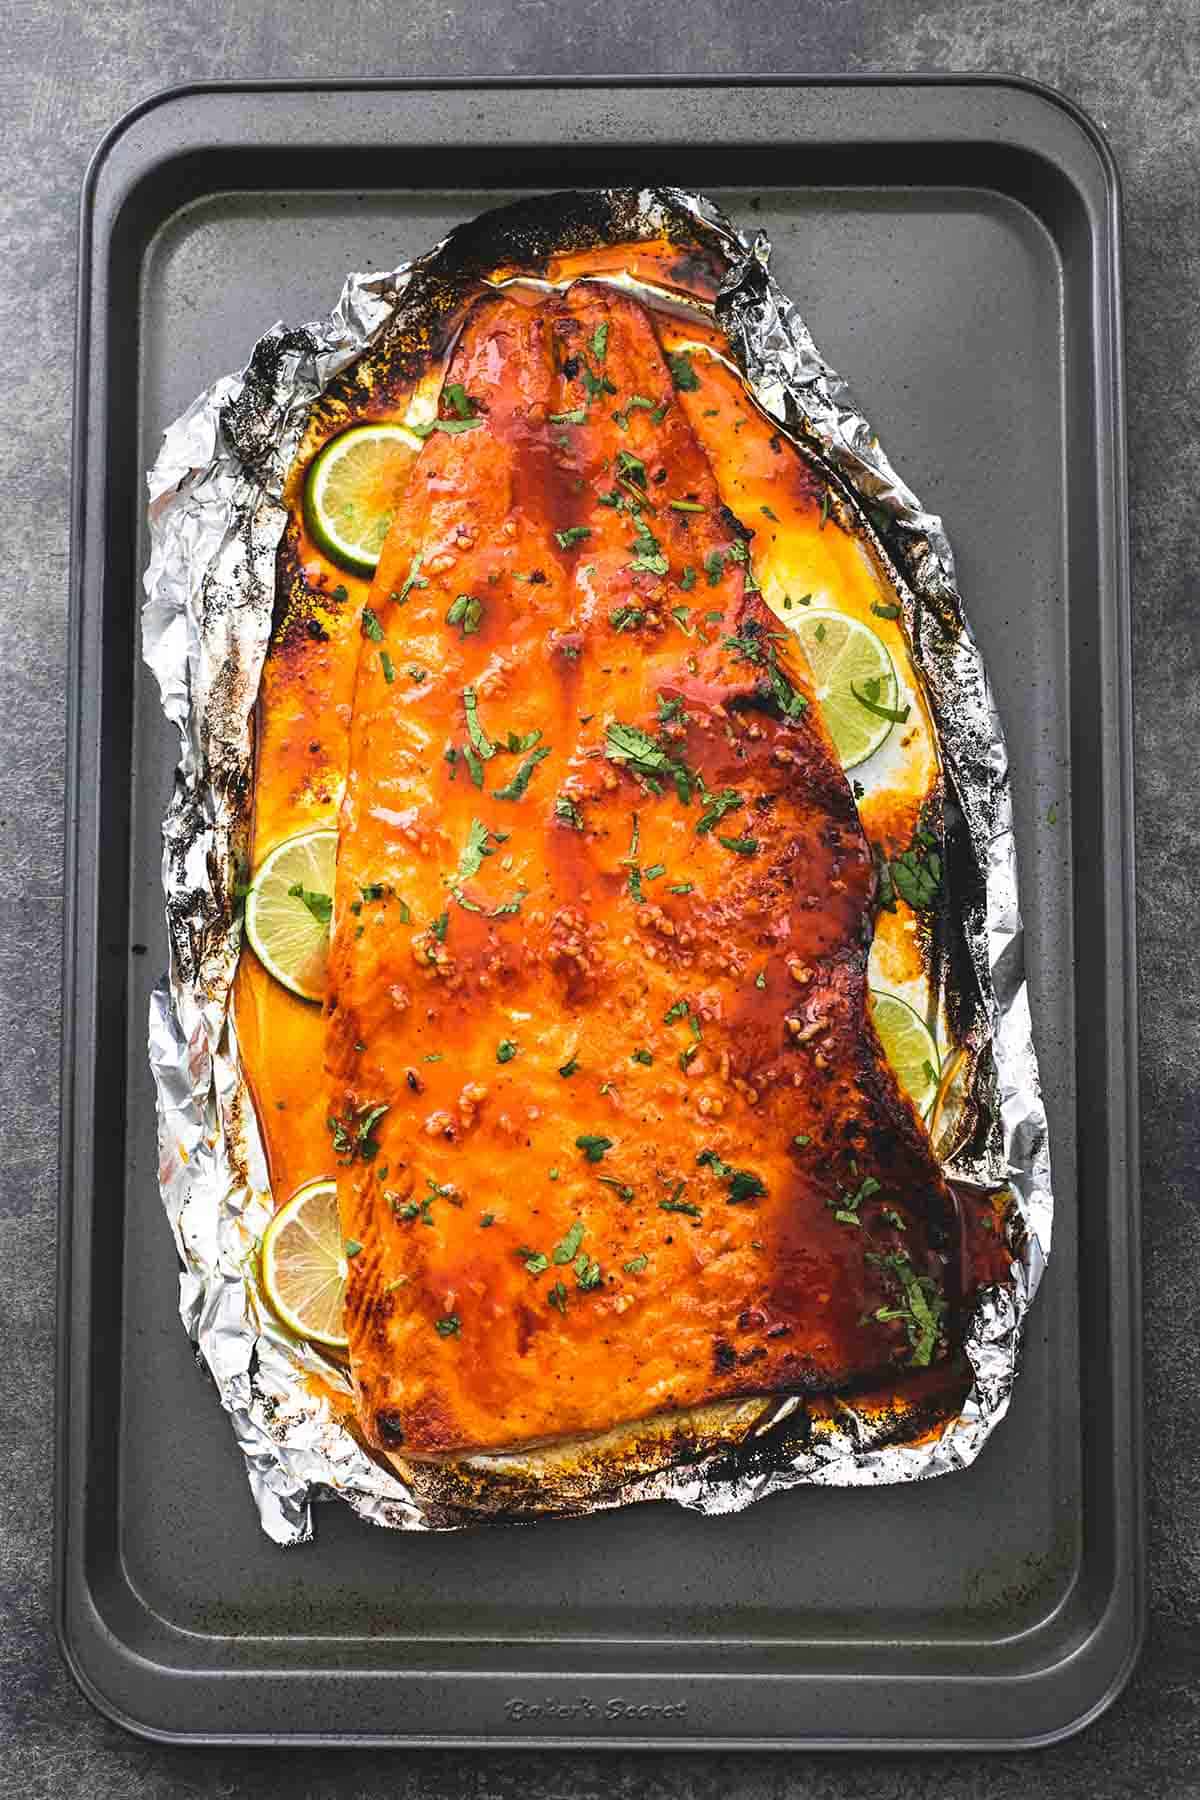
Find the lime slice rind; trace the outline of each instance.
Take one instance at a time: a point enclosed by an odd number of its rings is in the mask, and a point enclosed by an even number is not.
[[[941,1059],[934,1040],[924,1022],[911,1006],[896,995],[873,989],[868,993],[872,1020],[888,1061],[903,1092],[907,1095],[922,1118],[928,1117],[937,1095],[941,1072]]]
[[[844,770],[858,768],[879,750],[894,730],[894,721],[871,711],[854,692],[877,696],[879,705],[896,711],[899,686],[891,656],[879,636],[860,620],[832,610],[817,609],[787,621],[803,648],[810,668],[815,696]],[[878,689],[868,688],[867,683],[878,683]]]
[[[329,938],[329,926],[316,919],[304,901],[288,891],[298,884],[308,892],[332,895],[336,862],[337,832],[331,828],[318,828],[283,841],[270,852],[256,873],[246,898],[245,927],[248,943],[269,973],[292,993],[311,1003],[320,1003],[324,997]]]
[[[314,459],[305,481],[304,508],[309,531],[320,548],[342,567],[359,576],[370,576],[375,570],[395,512],[397,496],[422,440],[399,423],[355,426],[332,439]]]
[[[344,1348],[348,1341],[340,1328],[348,1267],[341,1238],[335,1182],[322,1180],[306,1184],[272,1219],[263,1238],[261,1248],[262,1285],[266,1300],[280,1320],[297,1336],[330,1348]]]

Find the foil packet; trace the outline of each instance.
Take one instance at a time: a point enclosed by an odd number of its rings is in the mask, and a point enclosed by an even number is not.
[[[351,1396],[346,1370],[279,1324],[257,1287],[257,1247],[273,1211],[266,1159],[239,1052],[230,994],[242,940],[237,884],[247,839],[253,764],[253,714],[276,601],[276,554],[287,518],[281,495],[314,402],[411,307],[425,305],[445,271],[536,265],[563,232],[596,245],[665,236],[716,255],[726,270],[712,310],[759,405],[816,462],[890,567],[910,645],[936,724],[945,780],[945,862],[955,905],[956,954],[944,960],[939,998],[969,1061],[959,1131],[943,1159],[948,1179],[987,1192],[1006,1190],[1010,1281],[979,1290],[963,1343],[974,1379],[959,1413],[916,1443],[885,1441],[849,1399],[838,1401],[815,1429],[794,1397],[747,1409],[743,1443],[562,1502],[559,1512],[583,1512],[661,1498],[710,1514],[732,1512],[795,1484],[870,1485],[926,1478],[970,1465],[1008,1408],[1023,1326],[1049,1255],[1053,1209],[1048,1141],[1026,990],[1006,746],[994,699],[956,587],[953,556],[943,528],[898,476],[841,377],[825,362],[797,310],[772,277],[767,237],[746,238],[705,196],[668,188],[546,196],[463,225],[423,256],[390,272],[351,275],[331,316],[292,330],[276,324],[257,344],[244,371],[215,382],[167,430],[149,481],[151,558],[144,579],[143,650],[182,748],[164,828],[162,867],[170,966],[150,999],[149,1056],[157,1094],[160,1190],[181,1263],[180,1317],[234,1427],[263,1529],[280,1545],[313,1537],[312,1502],[338,1496],[372,1524],[415,1531],[466,1525],[364,1449],[334,1396]],[[504,1456],[479,1460],[479,1479],[505,1485]]]

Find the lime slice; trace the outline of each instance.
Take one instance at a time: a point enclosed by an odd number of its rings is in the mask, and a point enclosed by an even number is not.
[[[288,839],[272,850],[256,873],[246,899],[245,930],[251,946],[270,974],[295,994],[308,1001],[321,1002],[324,997],[329,944],[329,920],[335,875],[337,832],[323,827]]]
[[[305,516],[313,538],[331,558],[353,572],[369,576],[375,569],[394,516],[398,498],[422,440],[402,425],[377,424],[352,427],[333,439],[314,460],[307,475],[304,494]]]
[[[855,694],[854,689],[881,707],[896,710],[898,686],[890,655],[879,637],[859,620],[834,612],[821,611],[807,612],[791,625],[807,656],[823,718],[845,769],[862,763],[880,747],[892,730],[893,721],[872,711]]]
[[[348,1266],[340,1230],[335,1182],[321,1179],[301,1188],[271,1220],[261,1244],[262,1287],[271,1306],[287,1326],[299,1336],[332,1348],[346,1348],[342,1314]]]
[[[934,1040],[920,1017],[906,1002],[890,994],[871,989],[869,996],[872,1019],[886,1056],[903,1090],[923,1118],[928,1114],[937,1093],[940,1076],[940,1059]]]

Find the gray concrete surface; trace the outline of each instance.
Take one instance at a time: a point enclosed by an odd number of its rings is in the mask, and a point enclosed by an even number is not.
[[[1195,1190],[1200,1124],[1192,1074],[1200,1062],[1200,1006],[1194,949],[1195,845],[1200,834],[1196,747],[1200,729],[1200,634],[1196,633],[1200,386],[1200,11],[1195,0],[807,0],[706,0],[650,8],[622,0],[494,0],[384,7],[379,0],[57,0],[11,0],[1,9],[0,332],[10,370],[0,387],[0,565],[5,577],[6,643],[0,659],[0,1044],[0,1622],[0,1794],[25,1796],[349,1795],[542,1796],[954,1796],[1187,1796],[1200,1794],[1200,1429],[1194,1397],[1200,1368],[1200,1263]],[[1107,130],[1123,169],[1126,191],[1142,1030],[1151,1624],[1144,1658],[1124,1698],[1082,1738],[1032,1758],[780,1758],[437,1754],[416,1756],[189,1753],[140,1745],[90,1712],[59,1663],[49,1619],[52,1380],[67,515],[76,205],[86,158],[108,123],[153,89],[192,78],[324,75],[888,70],[1014,70],[1056,85],[1086,106]]]

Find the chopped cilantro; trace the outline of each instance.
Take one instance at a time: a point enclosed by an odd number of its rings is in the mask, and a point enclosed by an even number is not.
[[[583,817],[578,807],[572,799],[565,795],[560,795],[556,798],[554,809],[555,817],[577,830],[582,830],[584,826]]]
[[[406,603],[414,587],[423,588],[428,586],[427,578],[419,574],[423,555],[419,552],[414,555],[408,574],[399,592],[392,594],[391,599],[398,605]]]
[[[444,397],[459,419],[472,419],[477,411],[477,404],[466,392],[461,383],[450,383],[444,390]]]
[[[891,1317],[904,1317],[912,1352],[909,1366],[928,1367],[936,1349],[943,1319],[948,1309],[947,1303],[936,1281],[929,1275],[918,1276],[907,1256],[894,1251],[882,1254],[867,1252],[866,1260],[890,1274],[902,1286],[905,1303],[904,1310],[883,1309]]]
[[[301,883],[297,882],[288,888],[288,896],[299,899],[315,920],[320,924],[329,925],[332,915],[333,903],[330,895],[317,891],[305,889]]]
[[[413,434],[424,439],[436,432],[440,432],[450,435],[462,433],[482,425],[484,421],[479,415],[468,418],[438,419],[422,425],[409,426]]]
[[[384,638],[384,631],[377,615],[369,605],[364,605],[361,618],[361,629],[363,636],[374,642],[382,642]]]
[[[498,1044],[496,1052],[496,1060],[498,1064],[506,1064],[515,1058],[518,1053],[518,1045],[514,1040],[504,1039]]]
[[[653,1062],[653,1056],[651,1052],[644,1048],[639,1048],[632,1053],[630,1060],[645,1066],[652,1066]]]
[[[587,411],[586,407],[581,406],[562,413],[548,415],[549,422],[553,424],[562,424],[581,425],[585,423],[587,416]]]
[[[351,1111],[346,1121],[331,1114],[327,1120],[336,1155],[344,1163],[351,1163],[357,1158],[367,1162],[373,1161],[380,1149],[375,1133],[379,1119],[390,1110],[387,1102],[373,1105],[369,1102]]]
[[[667,355],[667,360],[673,381],[677,389],[684,391],[693,391],[698,389],[701,383],[692,365],[690,353],[686,351]]]
[[[740,794],[735,790],[727,788],[718,793],[708,792],[705,796],[705,809],[697,823],[696,830],[697,835],[706,835],[730,812],[745,804]]]
[[[599,1263],[582,1252],[575,1260],[574,1268],[579,1289],[584,1292],[589,1292],[599,1286],[602,1280],[602,1271]]]
[[[643,1253],[639,1253],[623,1264],[624,1271],[631,1274],[641,1273],[648,1265],[648,1256]]]
[[[468,733],[473,747],[479,757],[484,760],[489,760],[496,752],[496,747],[491,741],[478,716],[478,703],[476,693],[473,687],[467,687],[463,692],[463,701]]]
[[[484,616],[484,607],[482,602],[473,596],[460,593],[453,602],[446,615],[446,621],[449,625],[458,627],[463,638],[478,633]]]
[[[567,1290],[560,1279],[554,1283],[547,1296],[548,1304],[556,1309],[565,1316],[567,1309],[567,1301],[568,1297]]]
[[[905,723],[910,715],[911,707],[908,703],[899,709],[893,709],[879,702],[880,685],[878,678],[870,677],[864,683],[864,692],[860,693],[855,683],[850,684],[852,694],[865,709],[877,716],[896,723]]]
[[[548,746],[534,750],[520,766],[513,778],[505,787],[494,790],[493,797],[498,800],[518,801],[524,796],[537,765],[551,753]]]
[[[558,1244],[552,1250],[552,1260],[557,1265],[562,1266],[571,1262],[578,1253],[584,1234],[585,1228],[581,1220],[576,1220]]]
[[[447,1337],[458,1335],[461,1329],[461,1322],[457,1314],[451,1313],[442,1316],[435,1320],[435,1329],[440,1336]]]
[[[756,854],[759,848],[759,841],[755,838],[743,837],[739,838],[718,834],[718,841],[725,847],[736,854],[747,856]]]
[[[888,603],[872,602],[871,609],[873,614],[883,619],[894,620],[901,616],[901,607],[894,603]]]
[[[609,326],[605,320],[597,325],[590,345],[591,351],[598,361],[603,361],[606,355]]]
[[[590,527],[579,525],[555,532],[555,538],[561,548],[566,549],[590,537],[592,532]]]
[[[696,579],[696,569],[689,565],[682,570],[679,580],[679,585],[682,590],[689,591],[694,587]]]
[[[381,667],[386,683],[392,684],[395,678],[395,669],[388,652],[385,648],[379,652],[379,656]]]
[[[485,857],[493,854],[493,846],[489,845],[490,830],[478,819],[471,819],[466,843],[461,854],[456,878],[461,882],[471,878],[479,872]]]
[[[567,1079],[576,1073],[580,1066],[576,1056],[573,1055],[565,1064],[560,1066],[558,1070],[560,1077]]]
[[[644,780],[654,793],[660,790],[657,778],[670,776],[674,781],[681,804],[690,804],[694,777],[684,764],[669,755],[667,751],[645,732],[638,727],[615,722],[606,727],[606,754],[609,759],[629,768]]]
[[[697,1165],[709,1167],[717,1178],[726,1182],[728,1186],[728,1205],[743,1204],[765,1196],[767,1189],[759,1176],[751,1171],[738,1169],[727,1163],[711,1150],[706,1150],[697,1154]]]
[[[605,1136],[584,1134],[576,1138],[575,1143],[584,1153],[587,1160],[591,1163],[599,1163],[609,1149],[613,1148],[613,1141]]]

